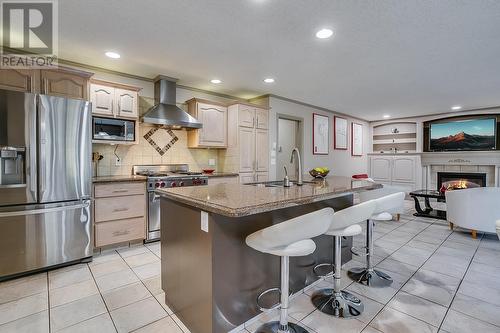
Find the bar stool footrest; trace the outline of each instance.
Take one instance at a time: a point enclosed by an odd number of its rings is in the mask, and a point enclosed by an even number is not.
[[[281,294],[281,289],[279,288],[271,288],[269,289],[268,289],[259,294],[257,298],[257,305],[259,310],[262,311],[268,311],[276,309],[280,307],[281,303],[279,302],[275,304],[268,308],[265,307],[261,305],[261,299],[266,295],[272,293],[276,293]]]
[[[367,247],[363,247],[359,248],[355,247],[351,247],[351,249],[350,250],[353,255],[360,257],[366,257],[368,254],[366,250],[367,250]],[[364,250],[364,254],[363,252]]]
[[[320,263],[322,264],[317,264],[313,269],[314,274],[318,277],[323,278],[329,277],[333,276],[333,275],[335,271],[335,267],[333,264],[327,263]],[[319,269],[323,267],[327,267],[327,266],[332,268],[332,271],[329,273],[325,275],[320,274],[318,271]]]

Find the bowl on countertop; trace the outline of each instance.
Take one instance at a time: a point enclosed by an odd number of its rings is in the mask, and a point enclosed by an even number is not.
[[[215,169],[202,169],[203,173],[206,174],[210,174],[214,173]]]
[[[309,173],[312,177],[319,179],[322,179],[326,177],[330,171],[331,170],[329,170],[325,172],[320,172],[313,169],[314,170],[310,170]]]

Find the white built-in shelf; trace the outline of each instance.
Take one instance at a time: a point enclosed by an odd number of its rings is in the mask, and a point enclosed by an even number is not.
[[[416,143],[416,138],[396,138],[394,139],[386,139],[378,140],[374,139],[373,142],[374,145],[381,144],[388,144],[411,143]]]
[[[374,153],[379,153],[383,152],[388,153],[394,152],[394,150],[401,152],[416,152],[417,148],[417,126],[415,122],[390,122],[373,127],[372,145],[373,144],[372,148]]]

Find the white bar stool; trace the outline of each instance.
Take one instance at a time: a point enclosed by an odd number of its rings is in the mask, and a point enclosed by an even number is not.
[[[270,289],[260,294],[257,300],[258,304],[261,297],[265,294],[272,291],[280,291],[281,295],[280,312],[280,320],[264,324],[255,331],[257,333],[307,333],[308,331],[299,325],[288,322],[289,294],[289,257],[304,256],[311,254],[315,251],[316,245],[311,238],[319,236],[323,234],[327,231],[331,224],[334,211],[332,208],[325,208],[320,210],[294,218],[258,231],[250,235],[246,239],[246,244],[256,250],[261,252],[279,256],[281,259],[281,285],[280,289]]]
[[[373,214],[376,204],[372,201],[368,201],[339,211],[334,214],[332,223],[329,229],[325,234],[334,237],[334,271],[333,278],[334,280],[333,289],[323,289],[318,291],[313,294],[311,299],[316,308],[324,313],[338,317],[351,317],[358,316],[364,311],[364,306],[360,299],[353,295],[341,289],[341,243],[342,237],[353,236],[362,233],[362,228],[358,223],[367,219]]]
[[[374,242],[373,237],[374,221],[389,221],[393,219],[392,215],[402,211],[404,208],[404,204],[405,192],[400,192],[384,196],[370,201],[375,201],[376,207],[374,213],[367,221],[366,242],[365,252],[366,260],[366,267],[359,267],[353,268],[348,271],[348,275],[352,280],[365,285],[373,287],[385,287],[391,285],[393,281],[389,275],[373,268],[372,257],[374,253]],[[374,194],[376,195],[378,191],[369,191],[360,193],[360,199],[363,201],[372,198]],[[360,255],[353,248],[352,253],[356,255]],[[368,193],[368,195],[363,196],[364,193]]]

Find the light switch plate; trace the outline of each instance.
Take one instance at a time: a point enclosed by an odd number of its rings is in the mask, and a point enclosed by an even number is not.
[[[276,159],[275,158],[271,158],[270,163],[272,165],[276,165]]]
[[[116,156],[115,165],[116,166],[121,166],[121,159],[117,157]]]
[[[209,231],[208,213],[209,212],[201,211],[201,230],[208,233]]]
[[[215,166],[216,164],[215,159],[209,159],[208,161],[208,165],[211,166]]]

